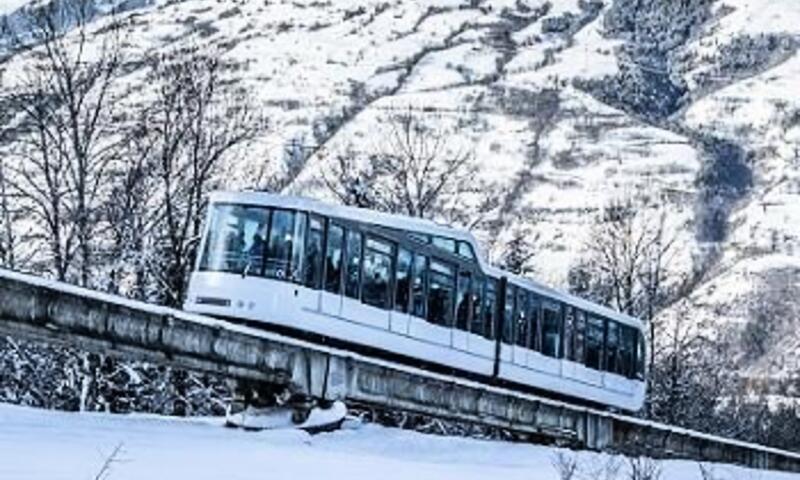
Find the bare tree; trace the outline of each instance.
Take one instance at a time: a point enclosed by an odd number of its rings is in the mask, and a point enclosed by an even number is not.
[[[582,474],[581,478],[585,480],[615,480],[619,478],[623,463],[621,457],[613,455],[609,455],[602,461],[588,462],[582,469]]]
[[[354,206],[362,208],[381,208],[374,199],[374,194],[373,190],[378,179],[371,162],[360,161],[359,154],[351,148],[347,148],[344,152],[338,153],[330,159],[330,167],[321,172],[320,178],[322,183],[330,193],[334,195],[339,202],[345,205]],[[325,160],[324,151],[321,155]]]
[[[188,273],[191,268],[200,235],[203,216],[209,191],[216,187],[222,161],[252,140],[264,129],[265,123],[253,108],[248,90],[232,87],[223,81],[227,66],[214,52],[202,52],[195,48],[180,50],[153,60],[149,80],[155,87],[154,102],[143,111],[137,125],[137,134],[141,139],[136,148],[144,163],[130,165],[129,173],[136,176],[145,165],[152,176],[156,202],[150,206],[155,217],[143,220],[144,231],[152,229],[157,250],[149,263],[149,269],[164,296],[158,300],[170,305],[178,305],[183,298]],[[136,199],[142,193],[130,192]],[[134,182],[137,188],[142,184]]]
[[[153,162],[149,154],[149,139],[138,129],[134,128],[125,149],[125,160],[113,173],[111,193],[104,207],[104,216],[108,222],[110,238],[110,260],[109,285],[105,288],[113,293],[123,293],[140,300],[148,300],[148,290],[150,279],[147,253],[149,249],[158,214],[153,212],[153,198],[156,193],[156,179],[153,173]],[[120,288],[121,279],[131,276],[132,289],[122,292]]]
[[[400,213],[414,217],[431,218],[444,215],[447,209],[447,202],[479,189],[478,184],[474,179],[475,167],[472,154],[455,148],[451,137],[445,130],[423,120],[410,106],[406,111],[383,118],[381,123],[385,125],[386,133],[379,141],[375,151],[367,155],[365,161],[358,162],[352,150],[335,157],[332,172],[322,175],[322,184],[343,203],[373,208],[392,213]]]
[[[23,120],[20,135],[13,148],[19,160],[13,167],[9,167],[6,177],[12,188],[20,197],[24,213],[40,227],[40,237],[48,245],[49,255],[45,260],[58,280],[65,281],[75,253],[76,234],[74,224],[69,220],[67,195],[69,190],[66,180],[65,135],[59,124],[54,124],[49,91],[46,84],[37,73],[30,73],[24,91],[14,94],[13,101],[22,112]]]
[[[19,142],[21,161],[11,174],[13,188],[25,200],[30,213],[42,226],[43,235],[50,244],[52,270],[60,280],[65,280],[74,261],[78,259],[78,282],[83,285],[88,285],[93,264],[95,234],[98,229],[102,192],[116,149],[111,92],[120,64],[119,34],[120,24],[114,16],[108,18],[105,28],[92,30],[89,24],[92,14],[92,3],[87,0],[67,0],[48,3],[29,10],[26,29],[32,35],[36,47],[32,54],[34,60],[19,80],[12,95],[13,106],[21,113],[20,125],[24,138]]]
[[[409,108],[407,112],[390,116],[388,120],[389,133],[382,148],[373,159],[373,167],[376,173],[383,181],[377,183],[375,191],[376,201],[383,205],[383,209],[394,212],[401,212],[414,217],[432,217],[443,210],[443,204],[448,196],[466,190],[467,182],[473,179],[475,169],[472,154],[459,150],[450,151],[454,147],[448,136],[442,129],[434,127],[426,123]]]
[[[628,480],[660,480],[662,477],[662,469],[661,464],[657,461],[647,457],[642,457],[634,458],[628,458],[628,467],[629,465],[628,476]]]
[[[506,246],[502,264],[504,268],[512,273],[521,275],[530,274],[532,269],[529,266],[530,261],[538,254],[537,249],[536,242],[539,236],[530,229],[518,224],[512,231],[512,237]]]

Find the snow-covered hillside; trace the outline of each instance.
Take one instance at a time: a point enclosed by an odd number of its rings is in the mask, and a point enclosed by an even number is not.
[[[0,478],[19,480],[69,480],[97,477],[110,457],[109,468],[103,478],[116,480],[165,479],[185,478],[195,480],[227,478],[240,480],[269,478],[274,480],[303,478],[360,479],[456,479],[461,480],[495,478],[529,480],[559,480],[553,461],[558,453],[579,456],[582,478],[617,478],[592,476],[591,472],[600,472],[610,457],[592,453],[575,453],[544,447],[425,435],[350,422],[344,430],[315,436],[292,430],[253,433],[224,429],[218,420],[180,420],[155,417],[63,413],[0,405]],[[796,480],[797,475],[758,471],[725,465],[714,465],[709,467],[716,478],[731,480]],[[663,464],[663,479],[693,480],[702,478],[697,462],[670,461]],[[621,462],[620,478],[626,474],[627,464]]]
[[[690,19],[654,40],[664,61],[653,67],[639,65],[635,54],[622,53],[646,34],[634,30],[627,1],[545,0],[278,0],[266,2],[175,1],[138,2],[125,32],[126,79],[122,102],[132,106],[149,95],[140,61],[181,46],[212,45],[228,60],[240,64],[234,80],[252,88],[269,121],[269,130],[246,155],[228,168],[227,188],[258,188],[256,176],[266,162],[280,168],[288,144],[300,145],[311,157],[290,192],[331,198],[317,180],[339,152],[366,158],[383,136],[387,116],[410,107],[450,135],[449,149],[474,152],[480,170],[475,180],[492,193],[514,192],[511,219],[494,230],[476,230],[496,261],[519,224],[531,230],[538,252],[529,266],[542,281],[565,286],[569,269],[581,256],[595,215],[614,198],[643,195],[665,212],[676,246],[670,266],[674,279],[706,270],[688,298],[663,315],[668,319],[689,310],[708,333],[745,328],[751,316],[747,307],[734,315],[728,305],[751,303],[756,287],[748,275],[755,269],[763,278],[792,266],[800,244],[800,162],[800,99],[797,95],[800,59],[796,53],[800,31],[800,8],[794,0],[723,0],[703,2],[679,20]],[[622,90],[631,77],[631,68],[686,87],[663,89],[669,100],[663,110],[658,95]],[[557,98],[538,145],[536,121],[543,113],[520,107],[536,103],[545,92]],[[786,339],[770,357],[800,363],[794,340]],[[7,82],[19,77],[25,54],[0,65]],[[776,362],[757,358],[747,365],[756,377]],[[723,188],[726,205],[710,208],[712,188]],[[21,2],[0,2],[0,14],[12,12]],[[713,263],[705,261],[708,250],[723,252]],[[662,24],[673,22],[667,1]]]

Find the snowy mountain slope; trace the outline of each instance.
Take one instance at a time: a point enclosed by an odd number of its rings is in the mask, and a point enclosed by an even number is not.
[[[111,464],[107,477],[115,480],[184,478],[196,480],[226,478],[244,479],[292,479],[296,478],[371,479],[378,475],[386,479],[478,479],[493,478],[539,480],[555,480],[559,478],[551,461],[560,450],[546,447],[433,436],[352,423],[342,431],[312,436],[296,431],[250,433],[222,428],[219,420],[179,420],[160,417],[62,413],[0,405],[0,477],[18,480],[49,480],[95,478],[106,460],[119,445],[120,451]],[[796,475],[758,471],[724,465],[713,465],[714,478],[778,480],[795,479]],[[669,461],[663,463],[663,478],[689,480],[702,478],[696,462]],[[608,456],[591,453],[579,453],[583,474],[601,469]]]
[[[707,61],[694,64],[686,75],[698,96],[683,113],[684,124],[695,131],[708,132],[736,143],[750,153],[748,164],[753,176],[752,188],[737,206],[729,221],[731,228],[722,248],[723,255],[718,274],[696,292],[688,303],[711,335],[724,334],[727,324],[738,325],[737,331],[746,331],[757,323],[753,313],[759,301],[759,285],[771,278],[779,278],[781,287],[793,291],[797,284],[797,261],[800,249],[800,99],[797,95],[800,76],[800,56],[796,53],[800,38],[800,9],[794,1],[724,1],[725,14],[708,26],[706,33],[687,48],[690,54]],[[774,323],[781,334],[769,338],[773,343],[763,358],[746,362],[747,375],[753,377],[765,376],[797,377],[798,367],[797,310],[790,318],[775,318]],[[750,52],[740,63],[740,68],[720,66],[737,62],[723,56],[741,50]],[[723,88],[710,90],[695,80],[705,73]],[[770,289],[780,288],[772,280]],[[685,301],[676,308],[688,308]],[[796,272],[787,276],[785,271]]]
[[[137,11],[126,34],[125,51],[129,63],[182,46],[206,43],[218,47],[228,61],[241,62],[236,80],[253,87],[270,123],[270,130],[247,157],[238,161],[227,181],[229,188],[253,187],[253,171],[266,161],[280,165],[287,143],[298,140],[313,150],[324,144],[327,158],[351,145],[363,153],[374,149],[382,119],[399,109],[423,109],[427,121],[442,125],[454,134],[453,148],[474,150],[483,179],[501,192],[511,187],[517,172],[533,169],[539,181],[528,187],[516,208],[538,222],[545,250],[564,254],[541,255],[535,267],[544,280],[564,284],[568,260],[579,253],[583,228],[594,212],[614,197],[638,191],[682,190],[696,175],[699,157],[686,138],[651,127],[597,101],[570,86],[574,78],[598,78],[615,71],[612,40],[601,40],[603,13],[574,0],[546,1],[393,1],[227,3],[198,0],[178,3],[164,2]],[[501,104],[504,97],[519,92],[533,94],[554,87],[559,100],[557,123],[544,139],[546,154],[531,167],[529,112],[518,113]],[[148,94],[141,75],[134,69],[127,77],[128,92],[118,92],[123,101],[134,105]],[[322,196],[326,195],[303,181],[313,179],[326,162],[315,155],[294,192]],[[20,58],[6,64],[6,79],[20,77]],[[494,247],[496,258],[502,250],[502,241]]]
[[[122,105],[135,106],[150,95],[141,65],[144,59],[192,45],[214,45],[228,61],[239,64],[231,79],[251,87],[270,124],[269,131],[245,154],[228,167],[225,188],[258,188],[257,173],[266,163],[281,169],[287,143],[301,144],[311,157],[290,192],[330,198],[317,179],[339,152],[365,158],[380,147],[388,116],[410,108],[451,135],[449,150],[475,152],[481,184],[497,192],[514,191],[512,219],[495,230],[474,232],[486,243],[493,259],[498,260],[515,227],[530,227],[539,252],[529,266],[541,280],[564,287],[569,269],[581,255],[595,216],[612,198],[644,195],[669,214],[668,225],[676,238],[676,254],[670,265],[676,279],[697,268],[698,251],[722,250],[721,261],[701,267],[709,270],[690,297],[664,314],[669,318],[690,307],[704,333],[743,327],[748,321],[749,309],[735,314],[724,308],[733,296],[742,305],[752,301],[756,287],[744,272],[792,260],[800,246],[800,221],[797,143],[800,139],[800,107],[796,87],[800,72],[800,57],[796,53],[800,23],[800,9],[794,0],[721,0],[696,4],[713,4],[711,12],[697,11],[697,24],[678,35],[681,41],[669,54],[668,71],[655,74],[685,81],[686,91],[673,110],[646,115],[636,105],[601,94],[617,77],[624,80],[635,60],[621,53],[634,35],[611,28],[609,15],[631,2],[563,0],[371,0],[236,2],[201,0],[171,2],[163,0],[134,10],[125,36],[126,80],[118,93]],[[701,141],[711,137],[743,152],[732,164],[750,178],[724,211],[706,213],[704,182],[710,168],[728,168],[724,160]],[[519,107],[546,94],[555,95],[557,108],[542,137],[540,154],[534,155],[534,120],[539,113]],[[726,227],[710,240],[699,233],[709,214]],[[19,77],[24,55],[2,64],[7,82]],[[790,349],[774,357],[800,359],[798,352]]]

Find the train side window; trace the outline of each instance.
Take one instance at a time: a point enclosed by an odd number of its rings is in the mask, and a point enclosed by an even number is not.
[[[459,241],[457,245],[457,255],[468,260],[472,261],[476,261],[476,256],[472,247],[470,244],[464,241]]]
[[[456,328],[466,331],[469,327],[471,310],[472,277],[471,271],[461,270],[458,275],[458,284],[456,304]]]
[[[387,242],[373,238],[367,238],[365,244],[363,264],[364,262],[362,293],[363,303],[384,309],[388,309],[390,305],[389,289],[390,285],[392,268],[392,258],[394,249],[393,245]]]
[[[453,267],[440,261],[431,260],[430,264],[429,273],[428,306],[428,320],[432,323],[445,326],[451,326],[454,312],[455,274]]]
[[[636,344],[636,373],[635,377],[639,380],[645,380],[646,349],[646,345],[645,341],[644,336],[641,332],[638,332]]]
[[[530,333],[529,349],[537,351],[541,351],[541,303],[540,297],[532,293],[529,303]]]
[[[567,305],[563,305],[564,317],[564,325],[563,358],[572,359],[573,356],[574,344],[575,320],[574,307]]]
[[[502,342],[510,345],[513,344],[514,328],[515,318],[514,313],[515,309],[516,289],[514,285],[508,283],[506,289],[505,302],[502,323]]]
[[[606,366],[605,370],[612,373],[619,373],[619,340],[620,336],[619,331],[619,324],[613,321],[607,320],[606,354]]]
[[[497,281],[493,278],[487,278],[486,285],[483,313],[484,317],[484,337],[490,340],[496,339],[497,313],[498,308],[497,303]]]
[[[291,271],[289,271],[292,252],[295,213],[287,210],[273,210],[267,247],[265,273],[267,277],[282,279],[289,279]]]
[[[527,291],[521,288],[517,288],[516,313],[516,331],[515,338],[517,346],[527,347],[529,343],[529,295]]]
[[[455,240],[443,237],[433,236],[432,239],[432,244],[436,247],[451,253],[456,253],[456,244]]]
[[[413,254],[408,250],[400,247],[397,254],[395,284],[395,310],[405,313],[409,313],[411,286],[411,281]]]
[[[621,335],[619,351],[619,360],[620,366],[619,373],[627,378],[633,378],[634,374],[636,338],[636,329],[623,325],[621,327]]]
[[[561,343],[561,313],[559,305],[551,304],[545,304],[543,309],[542,336],[542,353],[547,356],[555,358],[561,358],[561,353],[560,349]]]
[[[360,299],[360,284],[362,257],[362,236],[360,232],[348,229],[346,237],[346,251],[345,292],[346,296],[356,299]]]
[[[342,278],[343,256],[344,230],[341,226],[334,224],[330,224],[328,230],[328,234],[326,252],[325,279],[325,290],[332,293],[341,294]]]
[[[297,212],[295,215],[293,239],[292,246],[291,269],[291,281],[299,283],[303,281],[304,265],[305,258],[304,253],[306,238],[306,231],[308,224],[308,215],[303,212]]]
[[[412,291],[412,315],[421,318],[426,318],[426,300],[427,278],[427,257],[420,255],[415,255],[413,266]]]
[[[575,308],[574,321],[574,338],[572,354],[572,360],[579,363],[584,363],[585,347],[586,313]]]
[[[474,277],[472,283],[472,311],[470,332],[479,335],[484,335],[483,314],[483,293],[485,286],[485,279],[478,277]]]
[[[315,289],[320,288],[323,266],[323,240],[324,236],[323,223],[321,218],[312,215],[309,219],[308,224],[308,230],[304,255],[305,259],[303,264],[304,268],[303,282],[307,287]]]
[[[599,370],[603,370],[603,356],[605,328],[603,320],[590,314],[587,320],[586,337],[586,346],[585,365],[589,368]]]

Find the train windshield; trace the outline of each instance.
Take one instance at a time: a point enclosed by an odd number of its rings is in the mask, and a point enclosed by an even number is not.
[[[231,205],[220,205],[213,208],[209,225],[205,247],[200,264],[200,271],[217,271],[260,275],[263,264],[264,244],[269,223],[269,209]]]
[[[199,267],[201,271],[227,272],[297,281],[302,280],[304,261],[302,248],[305,240],[307,219],[306,214],[287,210],[233,205],[215,205],[212,211],[205,246]]]

